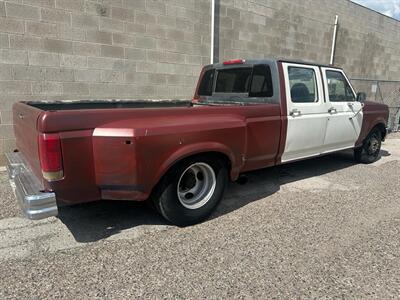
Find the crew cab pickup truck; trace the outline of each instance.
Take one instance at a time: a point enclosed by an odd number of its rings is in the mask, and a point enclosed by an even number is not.
[[[222,198],[228,181],[236,181],[241,173],[318,156],[345,149],[353,149],[357,162],[370,163],[378,159],[381,145],[386,135],[388,107],[381,104],[365,101],[365,93],[356,93],[343,70],[335,67],[285,60],[262,59],[258,60],[233,60],[203,67],[193,100],[184,102],[117,101],[19,102],[13,106],[14,127],[17,149],[12,153],[7,154],[9,175],[15,183],[17,196],[26,215],[33,220],[57,215],[59,204],[73,204],[101,200],[150,200],[165,219],[180,226],[197,223],[207,218]]]

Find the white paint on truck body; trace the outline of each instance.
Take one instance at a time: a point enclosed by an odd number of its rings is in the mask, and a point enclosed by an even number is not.
[[[283,163],[287,162],[311,157],[344,149],[353,148],[360,134],[363,119],[362,108],[362,104],[356,101],[355,92],[343,71],[335,68],[323,68],[311,65],[295,63],[283,63],[283,68],[285,83],[287,107],[287,116],[288,120],[286,142],[284,151],[281,159]],[[337,80],[346,90],[347,83],[351,90],[347,86],[348,99],[333,99],[332,90],[341,87],[334,84],[329,84],[326,73],[327,71],[331,71],[340,79],[343,75],[343,80]],[[350,97],[354,100],[349,101]]]

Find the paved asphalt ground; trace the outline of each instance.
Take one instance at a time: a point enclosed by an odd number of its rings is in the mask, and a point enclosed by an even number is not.
[[[247,185],[231,184],[225,198],[212,218],[205,223],[187,228],[178,228],[167,224],[154,212],[143,205],[134,203],[102,202],[60,209],[60,217],[34,222],[22,219],[5,172],[0,172],[0,299],[14,298],[19,299],[67,298],[74,299],[103,297],[114,298],[255,298],[400,298],[400,135],[392,135],[383,146],[382,159],[371,165],[356,165],[350,153],[342,153],[251,173]]]

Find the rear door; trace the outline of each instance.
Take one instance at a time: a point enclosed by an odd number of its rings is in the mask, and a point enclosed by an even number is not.
[[[288,122],[285,149],[282,156],[282,162],[290,161],[318,155],[323,152],[328,113],[328,109],[324,97],[323,86],[320,68],[316,66],[288,63],[283,63],[287,100],[287,114]]]
[[[324,142],[325,152],[331,152],[343,149],[355,147],[354,146],[360,134],[363,116],[361,103],[356,101],[355,93],[344,72],[340,69],[326,68],[322,68],[325,87],[325,96],[327,100],[328,108],[328,117],[326,133]]]

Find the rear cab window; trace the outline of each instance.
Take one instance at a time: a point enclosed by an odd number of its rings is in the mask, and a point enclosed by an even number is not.
[[[198,95],[203,98],[205,97],[209,98],[208,100],[228,102],[259,103],[273,103],[277,102],[276,99],[272,99],[272,97],[277,98],[274,92],[274,85],[270,66],[266,64],[256,64],[254,65],[234,65],[227,67],[218,67],[214,69],[210,69],[205,71],[199,84]]]
[[[252,68],[236,68],[232,69],[219,70],[218,73],[216,83],[215,93],[248,93],[250,81],[252,76]]]

